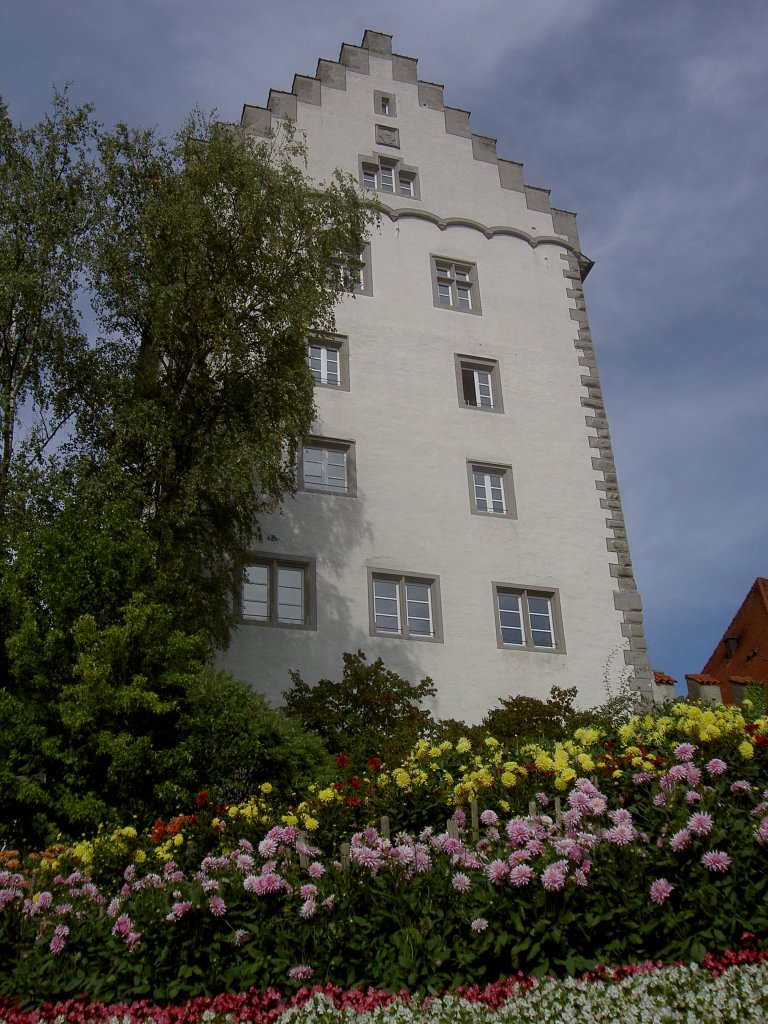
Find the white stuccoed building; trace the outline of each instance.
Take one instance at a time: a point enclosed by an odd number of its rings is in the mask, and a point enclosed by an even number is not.
[[[322,182],[338,167],[359,177],[361,186],[374,190],[386,211],[365,252],[353,295],[338,305],[336,337],[310,340],[307,359],[316,382],[317,422],[303,454],[299,493],[263,526],[275,538],[254,551],[239,598],[240,622],[222,664],[277,704],[294,668],[309,682],[341,676],[343,652],[361,649],[413,681],[429,674],[438,687],[433,714],[476,722],[501,697],[518,694],[546,697],[552,684],[578,687],[581,705],[598,704],[629,664],[637,687],[651,698],[652,678],[643,637],[641,604],[633,578],[609,436],[581,284],[592,264],[581,254],[574,214],[550,207],[548,190],[524,184],[521,164],[497,156],[495,140],[473,134],[467,111],[444,107],[442,86],[417,80],[416,60],[392,53],[391,36],[367,30],[361,46],[343,44],[338,62],[319,60],[316,77],[295,76],[291,92],[271,91],[267,108],[245,105],[241,123],[258,136],[288,117],[306,137],[310,176]]]

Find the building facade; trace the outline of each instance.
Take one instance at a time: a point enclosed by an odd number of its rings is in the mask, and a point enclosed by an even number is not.
[[[271,91],[267,107],[244,106],[242,126],[261,136],[288,117],[306,137],[309,175],[326,182],[337,167],[352,174],[379,199],[385,213],[350,276],[351,294],[337,307],[337,336],[308,339],[308,362],[316,384],[317,420],[299,466],[299,493],[263,525],[269,540],[252,553],[237,600],[239,621],[223,664],[277,704],[290,683],[289,669],[297,669],[306,681],[341,677],[342,652],[360,649],[413,681],[430,675],[438,688],[433,714],[475,722],[501,697],[518,694],[545,697],[552,685],[577,686],[581,705],[597,704],[630,666],[634,684],[650,697],[653,687],[643,637],[641,605],[632,573],[610,441],[581,285],[591,265],[580,249],[574,214],[550,207],[548,190],[524,184],[521,164],[497,157],[495,140],[472,133],[468,112],[444,106],[442,86],[418,80],[415,60],[392,53],[391,36],[367,31],[360,46],[342,45],[339,62],[320,60],[315,77],[295,76],[291,92]]]

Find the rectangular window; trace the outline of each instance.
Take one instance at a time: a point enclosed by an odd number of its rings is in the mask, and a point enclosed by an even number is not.
[[[354,446],[351,442],[331,441],[324,439],[312,439],[302,449],[300,480],[300,488],[309,491],[319,491],[332,494],[353,496],[355,492],[354,457]]]
[[[497,619],[497,639],[500,647],[514,647],[528,650],[564,652],[564,646],[557,594],[506,586],[502,584],[494,584],[494,597]]]
[[[481,313],[476,268],[474,264],[463,263],[431,256],[434,305],[464,312]]]
[[[400,160],[383,158],[375,155],[370,157],[359,157],[360,179],[363,188],[412,199],[420,199],[417,168],[407,167]]]
[[[342,287],[348,292],[357,294],[372,295],[371,246],[368,242],[358,255],[352,254],[346,255],[338,253],[334,260],[334,269],[329,271],[329,284],[335,284],[338,280],[336,273],[340,275]]]
[[[314,565],[308,561],[295,561],[278,557],[256,556],[252,564],[244,565],[240,605],[241,616],[244,621],[282,627],[315,628],[314,615]]]
[[[468,467],[471,509],[473,513],[500,517],[517,518],[511,466],[488,465],[469,462]]]
[[[476,359],[470,356],[456,355],[455,360],[458,393],[460,405],[490,412],[503,412],[503,404],[500,383],[498,362],[490,360]]]
[[[439,621],[439,600],[438,581],[436,577],[419,577],[371,572],[370,577],[371,635],[394,636],[427,640],[441,640]]]
[[[308,343],[308,363],[311,375],[316,385],[335,388],[342,390],[349,390],[349,370],[348,339],[341,336],[331,336],[319,338],[311,338]]]

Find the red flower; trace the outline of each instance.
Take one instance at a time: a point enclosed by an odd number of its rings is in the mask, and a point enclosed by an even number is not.
[[[750,734],[754,733],[758,730],[758,726],[755,723],[749,722],[744,725],[745,730]]]
[[[381,760],[378,756],[374,756],[367,761],[366,766],[370,771],[374,773],[379,771],[381,767]]]
[[[162,839],[166,832],[166,827],[162,817],[156,821],[153,827],[150,840],[153,844],[158,844]]]
[[[764,746],[768,745],[768,737],[761,735],[757,735],[754,741],[757,746]]]
[[[337,756],[336,761],[338,767],[343,769],[349,763],[349,759],[346,755],[340,754],[342,755]]]
[[[203,791],[197,794],[194,801],[196,805],[200,807],[206,804],[208,800],[209,796],[208,791]]]
[[[344,788],[344,784],[341,782],[335,782],[337,783],[333,783],[333,788],[338,792],[342,792]]]
[[[350,786],[355,789],[359,788],[361,784],[360,779],[356,776],[351,776],[348,780]]]

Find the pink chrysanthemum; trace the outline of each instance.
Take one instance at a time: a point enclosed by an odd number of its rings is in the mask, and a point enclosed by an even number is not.
[[[298,981],[306,981],[311,979],[313,973],[312,968],[306,965],[299,965],[288,970],[288,976],[291,980]]]
[[[325,867],[319,862],[312,862],[308,868],[308,873],[311,878],[318,879],[322,877],[325,873]]]
[[[712,758],[705,766],[708,773],[713,776],[719,776],[723,774],[727,771],[727,764],[722,760],[718,758]]]
[[[684,799],[687,804],[692,805],[701,801],[701,794],[694,790],[688,790],[685,794]]]
[[[723,851],[714,850],[706,853],[701,857],[701,862],[710,872],[717,873],[723,873],[727,871],[731,864],[731,860],[728,854]]]
[[[561,861],[548,866],[541,874],[541,882],[544,889],[548,891],[560,891],[564,886],[567,873],[567,863]]]
[[[487,809],[482,812],[480,816],[480,822],[486,826],[492,826],[496,824],[499,818],[493,810]]]
[[[656,807],[662,807],[666,806],[667,802],[667,797],[662,793],[658,793],[654,795],[652,802]]]
[[[58,925],[55,930],[49,946],[51,953],[55,956],[60,954],[64,949],[66,938],[69,934],[69,928],[64,925]]]
[[[686,849],[690,841],[690,832],[686,829],[682,829],[676,833],[670,838],[669,843],[670,848],[675,852],[679,852],[682,850]]]
[[[455,890],[462,893],[469,891],[471,884],[469,877],[464,872],[456,872],[452,878],[452,885]]]
[[[480,932],[485,931],[488,927],[488,921],[484,918],[480,917],[473,920],[471,924],[471,929],[476,932]]]
[[[213,895],[209,901],[209,908],[212,915],[216,917],[220,917],[225,915],[227,910],[224,900],[219,895]]]
[[[745,780],[735,780],[730,787],[730,791],[733,795],[740,793],[749,793],[751,789],[749,782]]]
[[[690,743],[685,742],[678,745],[673,752],[678,761],[685,762],[691,761],[695,753],[696,748]]]
[[[707,835],[712,830],[714,822],[711,816],[705,812],[697,812],[690,817],[686,827],[691,832],[699,836]]]
[[[505,878],[509,871],[508,865],[503,861],[497,859],[487,865],[485,871],[487,877],[493,885],[497,885]]]
[[[626,824],[619,824],[614,827],[605,831],[604,836],[607,841],[615,845],[623,847],[628,846],[635,837],[635,831],[632,825]]]
[[[317,892],[317,887],[311,883],[306,883],[300,887],[299,892],[301,899],[305,900],[315,896]]]
[[[510,842],[513,846],[518,846],[527,842],[532,836],[532,831],[530,825],[522,819],[512,819],[507,823],[506,830],[507,835]]]
[[[656,880],[651,884],[650,891],[650,899],[657,905],[662,905],[669,897],[674,888],[664,877]]]
[[[549,802],[549,797],[543,792],[539,791],[534,794],[536,801],[542,806],[547,806]]]
[[[768,817],[762,819],[758,827],[755,832],[755,839],[761,844],[768,844]]]
[[[310,897],[304,901],[299,910],[300,916],[306,919],[312,918],[315,914],[317,909],[317,905],[314,898]]]
[[[509,879],[511,883],[517,887],[521,887],[528,884],[536,876],[533,870],[528,864],[518,864],[512,868],[509,874]]]

